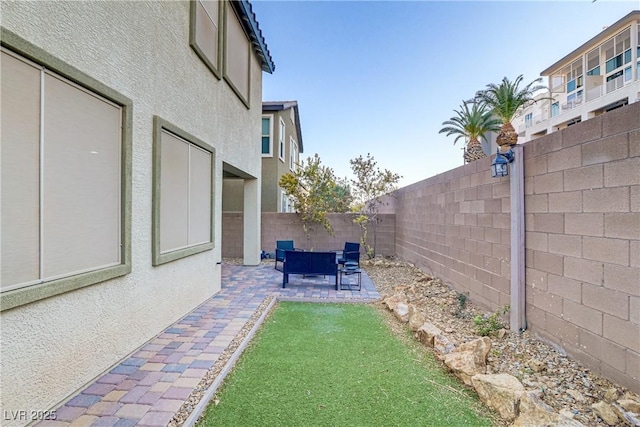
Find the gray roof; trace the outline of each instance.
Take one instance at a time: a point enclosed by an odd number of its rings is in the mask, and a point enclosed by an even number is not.
[[[296,129],[298,136],[298,140],[299,152],[303,154],[303,143],[300,122],[299,109],[297,101],[263,101],[262,105],[262,109],[263,113],[268,112],[275,112],[287,110],[293,107],[294,111]]]
[[[272,58],[261,30],[255,14],[249,0],[233,0],[230,3],[239,15],[241,19],[241,23],[249,37],[254,51],[260,60],[262,66],[262,70],[269,73],[273,73],[275,70],[275,65]]]

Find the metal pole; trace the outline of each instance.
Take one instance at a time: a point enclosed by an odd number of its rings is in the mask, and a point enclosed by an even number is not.
[[[510,183],[511,231],[511,276],[510,289],[511,293],[510,322],[510,329],[515,332],[523,332],[527,328],[525,308],[525,241],[524,218],[524,169],[523,154],[524,150],[522,145],[517,145],[513,147],[514,155],[514,159],[511,164]]]

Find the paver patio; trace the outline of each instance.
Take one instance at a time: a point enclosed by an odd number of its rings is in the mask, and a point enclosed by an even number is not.
[[[381,297],[370,279],[363,271],[361,291],[335,290],[333,277],[305,277],[292,275],[286,289],[282,289],[282,274],[270,265],[251,267],[223,264],[221,291],[158,335],[56,409],[57,420],[43,421],[37,425],[58,426],[166,426],[196,386],[267,297],[274,296],[278,298],[327,302],[332,301],[372,301]],[[355,276],[351,276],[344,280],[355,280]]]

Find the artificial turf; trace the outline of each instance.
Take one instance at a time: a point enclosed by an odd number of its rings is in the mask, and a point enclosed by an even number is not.
[[[375,307],[361,304],[329,304],[281,302],[264,324],[220,389],[214,402],[210,404],[198,425],[203,426],[456,426],[463,425],[486,426],[492,425],[491,419],[473,394],[443,370],[433,357],[418,346],[405,344],[393,334]]]

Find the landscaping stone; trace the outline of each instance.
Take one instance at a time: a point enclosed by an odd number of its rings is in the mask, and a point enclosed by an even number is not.
[[[555,426],[556,427],[576,427],[583,426],[583,424],[571,418],[555,412],[552,408],[541,400],[535,392],[527,392],[522,394],[519,404],[519,415],[511,427]]]
[[[411,331],[415,332],[418,331],[421,326],[425,323],[426,319],[424,315],[417,309],[415,305],[411,304],[409,307],[409,316],[408,325]]]
[[[486,366],[486,359],[491,347],[491,341],[486,337],[482,337],[470,342],[464,343],[445,356],[444,361],[454,374],[462,380],[467,385],[472,386],[472,377],[477,374],[484,374]]]
[[[604,401],[601,401],[590,406],[593,410],[607,425],[614,426],[618,424],[621,421],[616,411],[613,406],[608,403]]]
[[[430,322],[426,322],[417,330],[417,336],[419,341],[431,347],[435,346],[434,345],[434,337],[442,334],[442,331]]]
[[[507,374],[478,374],[471,377],[471,382],[482,402],[499,413],[502,418],[509,421],[514,420],[518,414],[518,407],[521,396],[526,391],[517,378]]]

